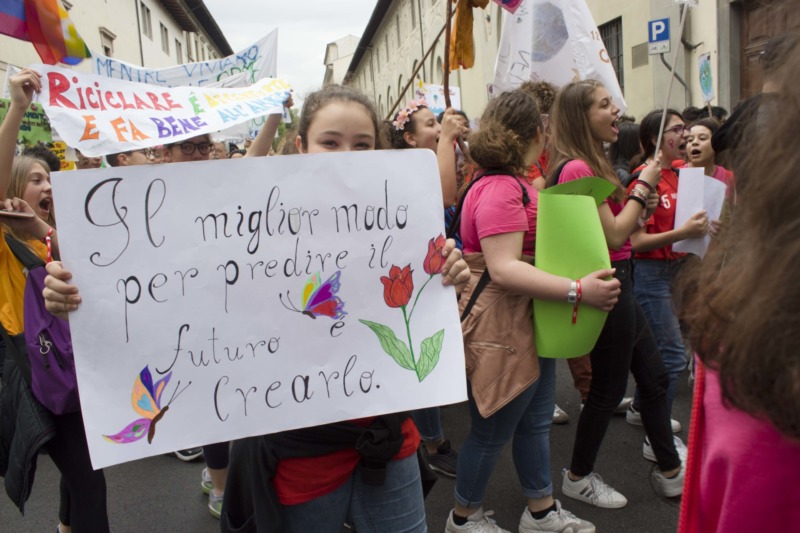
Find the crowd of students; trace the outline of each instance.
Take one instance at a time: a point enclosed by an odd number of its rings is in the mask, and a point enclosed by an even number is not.
[[[504,446],[512,440],[512,456],[525,502],[517,531],[592,533],[596,527],[566,510],[554,496],[550,456],[550,423],[564,421],[555,402],[555,360],[538,357],[531,324],[532,299],[564,301],[609,312],[592,352],[569,363],[582,400],[570,464],[561,471],[561,495],[602,508],[623,508],[628,500],[594,469],[612,416],[622,411],[630,423],[644,426],[643,457],[655,463],[649,484],[663,497],[683,496],[679,528],[687,532],[775,530],[800,521],[794,477],[800,464],[800,368],[794,331],[800,321],[800,285],[793,281],[800,255],[799,156],[791,141],[800,110],[800,90],[794,78],[800,64],[797,35],[788,34],[771,42],[763,60],[766,93],[742,104],[723,126],[717,118],[672,110],[653,110],[637,124],[625,120],[606,88],[595,80],[574,81],[559,89],[531,83],[493,98],[470,133],[466,116],[449,109],[438,120],[423,101],[411,101],[389,121],[380,123],[373,103],[356,89],[331,84],[307,96],[293,137],[279,152],[309,153],[418,148],[436,152],[445,216],[458,239],[448,239],[442,283],[455,285],[462,317],[469,414],[469,436],[456,447],[444,438],[438,408],[380,416],[206,446],[200,484],[223,531],[337,532],[345,522],[358,532],[427,531],[424,498],[430,469],[455,479],[454,506],[447,519],[446,532],[505,532],[483,505],[488,482]],[[20,120],[41,82],[37,73],[27,69],[10,78],[11,107],[0,129],[0,199],[5,210],[34,214],[30,219],[2,217],[0,320],[8,343],[23,330],[22,299],[26,273],[6,242],[18,239],[43,259],[59,252],[47,155],[14,155]],[[597,209],[612,267],[571,280],[534,267],[538,197],[541,189],[589,176],[601,177],[615,190]],[[62,474],[58,532],[108,532],[104,473],[91,469],[80,413],[55,416],[55,436],[44,445]],[[21,510],[30,491],[30,458],[41,450],[29,438],[21,449],[17,410],[25,385],[12,359],[5,357],[0,422],[0,463],[12,498]],[[703,210],[674,227],[681,166],[697,167],[728,186],[726,215],[715,221]],[[231,158],[225,145],[202,135],[158,149],[133,150],[105,156],[111,166]],[[81,304],[80,292],[60,262],[49,262],[44,296],[49,312],[65,318]],[[690,361],[689,350],[697,351],[695,396],[688,449],[677,436],[683,425],[671,416],[676,386]],[[244,156],[268,156],[280,115],[270,115]],[[704,261],[672,250],[674,242],[712,235],[710,251]],[[355,446],[367,434],[384,439],[381,453]],[[629,374],[637,382],[634,398],[625,398]],[[79,154],[81,168],[100,163]],[[200,457],[198,450],[183,450],[185,457]]]

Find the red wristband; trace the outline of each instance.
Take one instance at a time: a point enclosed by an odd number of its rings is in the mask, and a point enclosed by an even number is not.
[[[574,325],[577,322],[578,306],[582,299],[582,287],[580,279],[576,279],[576,289],[577,294],[575,304],[574,303],[572,322]]]
[[[46,245],[47,249],[47,264],[53,260],[52,253],[52,240],[51,238],[54,232],[54,228],[50,227],[44,238],[42,239]]]

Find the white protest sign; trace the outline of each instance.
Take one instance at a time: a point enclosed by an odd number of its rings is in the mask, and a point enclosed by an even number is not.
[[[727,188],[726,184],[717,179],[704,175],[704,168],[680,168],[674,229],[680,228],[690,218],[699,211],[706,209],[708,220],[718,220],[721,213]],[[711,237],[707,235],[702,238],[681,240],[673,244],[672,248],[674,252],[691,253],[703,258],[709,246]]]
[[[206,133],[212,133],[257,117],[282,112],[284,102],[290,94],[290,84],[280,79],[263,79],[246,88],[155,87],[145,84],[111,79],[52,66],[34,65],[33,69],[43,75],[42,89],[38,97],[52,126],[69,145],[80,150],[84,155],[95,156],[175,142]]]
[[[99,76],[128,81],[168,87],[187,86],[226,87],[244,87],[250,85],[263,78],[277,76],[277,48],[278,30],[275,29],[260,40],[250,46],[227,57],[157,69],[143,67],[125,62],[93,52],[92,57],[93,72]]]
[[[54,197],[59,206],[59,237],[62,259],[80,290],[83,303],[70,319],[82,408],[92,463],[95,468],[199,445],[291,429],[463,401],[466,393],[462,339],[454,289],[442,286],[439,275],[429,275],[439,256],[429,254],[429,241],[443,232],[442,200],[435,154],[419,150],[286,156],[89,170],[53,175]]]
[[[494,93],[511,90],[528,80],[544,80],[559,87],[579,79],[596,79],[602,81],[623,113],[627,106],[607,51],[585,0],[523,0],[515,13],[504,12],[503,28],[497,56],[493,86]]]
[[[415,84],[415,99],[425,99],[429,109],[436,115],[446,110],[446,105],[444,95],[444,88],[442,85],[428,84],[418,80]],[[449,88],[451,105],[455,110],[461,110],[461,96],[459,87],[451,86]],[[401,106],[406,104],[401,103]]]

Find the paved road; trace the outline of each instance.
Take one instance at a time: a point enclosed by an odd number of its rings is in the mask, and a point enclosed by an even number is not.
[[[173,457],[161,456],[117,466],[107,469],[109,509],[112,531],[124,533],[164,532],[187,533],[213,533],[218,531],[218,523],[206,510],[206,498],[200,491],[199,482],[202,463],[183,463]],[[641,457],[642,429],[628,425],[621,416],[616,416],[611,424],[595,470],[629,499],[629,505],[621,510],[598,509],[560,496],[560,469],[568,464],[575,430],[575,421],[565,426],[554,426],[551,435],[551,454],[556,498],[561,498],[565,507],[581,517],[593,521],[601,533],[623,532],[670,533],[676,531],[679,500],[659,499],[650,486],[649,475],[652,464]],[[33,492],[23,517],[5,495],[0,493],[0,533],[52,533],[57,522],[58,498],[58,473],[49,458],[42,456]],[[524,505],[510,456],[508,446],[490,483],[485,506],[493,511],[501,527],[515,531]],[[435,533],[442,532],[452,503],[454,481],[441,478],[426,501],[429,530]],[[442,409],[443,422],[447,435],[457,447],[468,431],[468,412],[463,404]],[[572,386],[566,363],[558,363],[558,404],[577,420],[579,399]],[[687,435],[690,404],[690,392],[685,380],[681,380],[674,414],[684,425],[683,438]]]

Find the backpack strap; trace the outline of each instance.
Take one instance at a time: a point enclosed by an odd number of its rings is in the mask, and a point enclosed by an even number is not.
[[[573,161],[573,159],[567,159],[560,164],[556,169],[546,180],[546,189],[557,184],[559,178],[565,167],[569,162]]]
[[[45,264],[29,247],[8,233],[4,232],[4,236],[7,244],[16,258],[17,258],[28,271],[40,266],[44,266]]]
[[[488,175],[506,175],[515,176],[515,173],[500,169],[490,169],[478,173],[470,182],[462,195],[455,213],[447,230],[447,237],[452,238],[459,227],[461,214],[466,196],[472,186],[480,179]],[[482,274],[461,316],[462,323],[469,314],[477,299],[486,286],[491,281],[491,277],[487,267]],[[517,178],[517,182],[520,187],[522,194],[522,203],[524,207],[531,202],[527,190]]]

